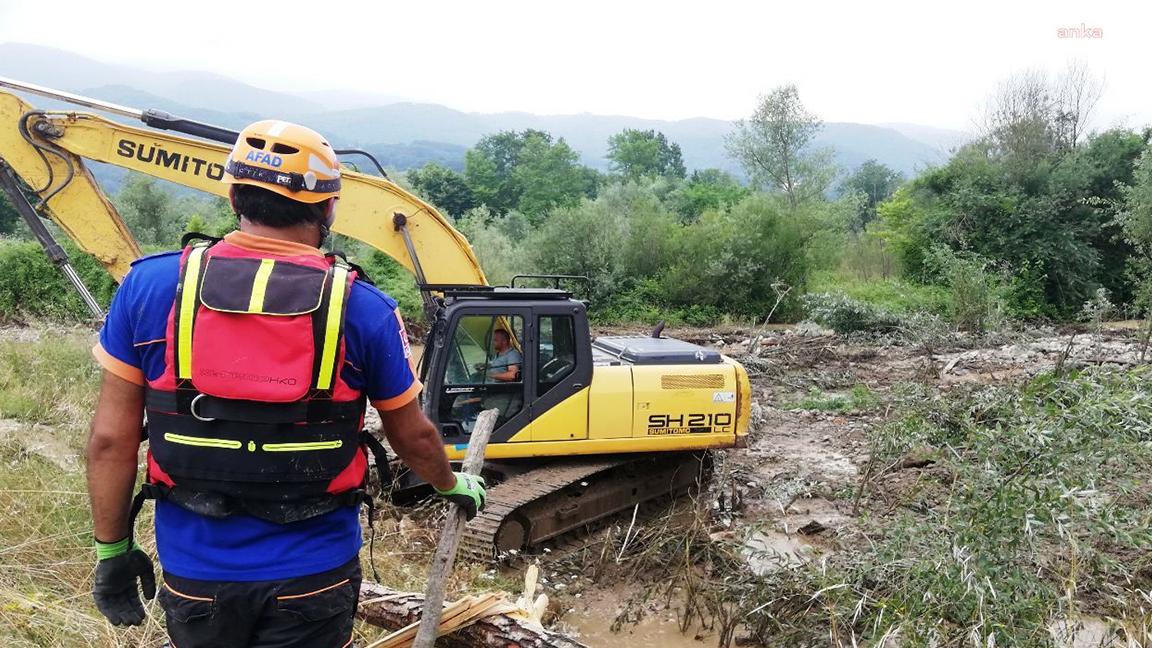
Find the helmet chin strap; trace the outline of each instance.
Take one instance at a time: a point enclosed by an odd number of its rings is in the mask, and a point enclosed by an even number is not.
[[[324,220],[319,226],[319,230],[321,238],[318,247],[323,247],[330,237],[331,233],[331,227],[335,221],[336,202],[335,198],[330,197]]]

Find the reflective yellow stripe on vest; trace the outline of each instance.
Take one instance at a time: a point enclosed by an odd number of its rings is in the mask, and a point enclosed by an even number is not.
[[[184,445],[225,449],[241,449],[243,444],[237,440],[194,437],[170,433],[164,433],[164,439],[169,442]]]
[[[261,445],[263,451],[272,452],[289,452],[340,449],[344,441],[338,440],[333,441],[311,442],[285,443],[265,444]]]
[[[317,380],[316,388],[323,390],[330,389],[333,382],[334,367],[346,288],[349,268],[338,265],[334,267],[330,292],[329,304],[325,316],[325,327],[321,359]]]
[[[199,288],[199,279],[203,256],[207,247],[194,247],[189,254],[181,281],[184,283],[181,296],[180,315],[178,324],[179,330],[177,343],[179,360],[177,370],[177,378],[184,379],[190,379],[192,375],[192,326],[198,302],[197,295]]]
[[[259,267],[254,278],[253,285],[248,307],[248,313],[258,314],[263,312],[263,306],[268,285],[269,279],[275,266],[275,260],[271,259],[262,259]]]

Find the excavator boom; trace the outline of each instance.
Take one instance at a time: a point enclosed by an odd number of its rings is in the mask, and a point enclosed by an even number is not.
[[[40,208],[74,240],[97,259],[118,280],[125,275],[132,260],[140,256],[139,246],[86,168],[83,160],[108,163],[219,196],[227,196],[227,186],[220,182],[230,146],[123,124],[91,113],[36,110],[14,94],[0,91],[0,158],[45,202]],[[347,170],[343,174],[343,187],[334,231],[366,243],[388,255],[427,284],[487,285],[486,278],[466,239],[431,206],[385,178]],[[436,262],[418,270],[414,250],[436,250]],[[411,238],[411,251],[396,224],[398,214]]]

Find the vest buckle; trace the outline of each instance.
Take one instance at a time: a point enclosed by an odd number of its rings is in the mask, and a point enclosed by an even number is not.
[[[201,392],[194,397],[189,406],[190,414],[195,418],[203,422],[211,422],[217,420],[216,418],[202,416],[198,413],[196,408],[197,402],[207,395]]]

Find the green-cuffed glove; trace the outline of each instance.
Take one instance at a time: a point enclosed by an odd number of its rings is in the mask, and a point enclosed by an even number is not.
[[[438,494],[459,506],[466,512],[467,519],[471,520],[484,506],[486,500],[485,481],[481,476],[460,472],[454,473],[457,482],[451,489],[445,490],[435,489]]]
[[[152,561],[144,551],[128,537],[113,543],[95,542],[98,560],[93,591],[93,596],[98,610],[114,625],[141,625],[146,615],[140,596],[140,589],[148,600],[154,599],[156,592],[156,585]]]

